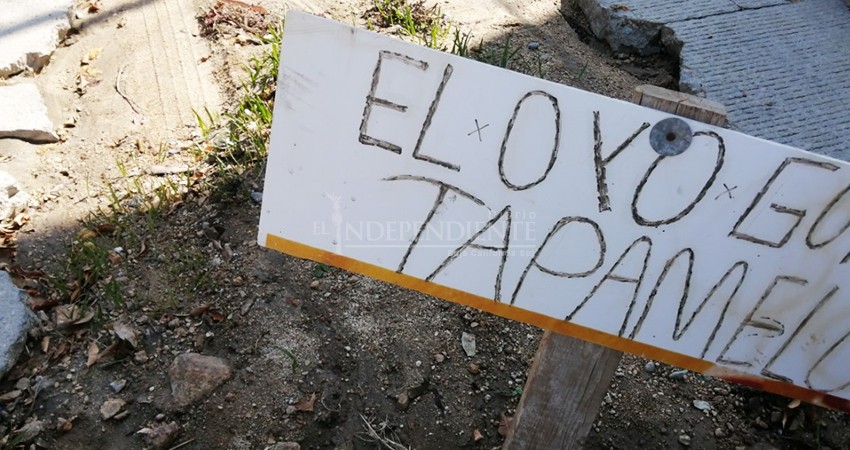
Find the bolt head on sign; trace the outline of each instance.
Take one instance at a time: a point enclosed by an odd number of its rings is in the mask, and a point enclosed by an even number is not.
[[[287,16],[259,233],[259,244],[293,255],[327,263],[452,301],[618,349],[829,407],[850,410],[850,213],[850,167],[847,163],[509,71],[293,11]]]

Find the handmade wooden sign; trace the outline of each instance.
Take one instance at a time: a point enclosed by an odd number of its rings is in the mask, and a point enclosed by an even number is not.
[[[259,233],[259,244],[290,254],[330,264],[446,299],[628,352],[834,408],[850,410],[850,192],[850,167],[847,163],[483,64],[301,13],[288,14]]]

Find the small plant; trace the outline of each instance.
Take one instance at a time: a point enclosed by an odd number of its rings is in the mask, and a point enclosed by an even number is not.
[[[503,44],[499,45],[495,48],[491,48],[483,49],[477,58],[479,61],[504,68],[510,68],[511,63],[518,54],[522,47],[511,45],[511,37],[507,36]]]
[[[83,228],[72,243],[64,265],[59,275],[51,277],[50,283],[55,293],[78,308],[73,315],[75,319],[92,314],[96,322],[100,322],[104,306],[99,303],[101,293],[114,310],[123,306],[123,298],[119,284],[111,275],[113,267],[121,263],[121,256],[106,245],[104,235],[114,232],[115,228],[110,223]]]
[[[463,32],[458,28],[454,29],[451,53],[459,56],[468,58],[472,56],[472,50],[470,47],[470,42],[472,38],[472,34],[468,32]]]
[[[583,80],[586,75],[586,72],[589,64],[588,60],[583,66],[581,70],[577,73],[576,78],[579,81]]]
[[[417,0],[412,2],[408,0],[373,0],[373,6],[364,15],[368,28],[396,29],[404,35],[418,40],[424,45],[430,48],[444,50],[443,42],[449,35],[451,28],[445,20],[438,6],[425,7],[424,0]]]
[[[330,266],[327,265],[322,263],[316,263],[316,264],[313,269],[313,274],[314,278],[322,278],[327,275],[330,270]]]
[[[216,128],[220,125],[220,117],[216,114],[211,113],[209,109],[205,105],[204,110],[206,119],[202,117],[198,111],[192,108],[192,111],[195,117],[202,135],[204,138],[208,138],[212,130]]]
[[[534,54],[536,55],[535,63],[536,61],[535,71],[536,73],[534,75],[539,78],[544,78],[545,80],[547,74],[546,71],[544,58],[538,53]]]
[[[207,117],[203,118],[196,112],[199,128],[205,139],[198,154],[207,154],[209,158],[216,166],[215,175],[224,191],[236,192],[241,188],[246,172],[261,173],[268,153],[268,149],[280,59],[280,45],[282,34],[282,24],[271,28],[260,40],[268,46],[260,56],[252,58],[244,68],[246,77],[241,86],[241,98],[233,111],[223,114],[223,124],[219,126],[215,117],[207,112]]]

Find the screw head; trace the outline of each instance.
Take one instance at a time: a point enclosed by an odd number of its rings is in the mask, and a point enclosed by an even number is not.
[[[682,153],[689,148],[693,138],[693,134],[691,129],[687,123],[682,119],[671,117],[660,121],[652,127],[649,138],[651,147],[659,154],[663,156],[674,156]]]

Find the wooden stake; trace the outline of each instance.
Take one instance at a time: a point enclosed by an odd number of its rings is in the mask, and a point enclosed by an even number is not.
[[[582,448],[587,437],[622,356],[621,352],[547,331],[543,337],[527,378],[523,394],[509,428],[502,450],[565,450]],[[726,109],[721,105],[706,99],[649,85],[641,85],[636,88],[632,99],[635,103],[655,109],[711,124],[722,126],[726,124]]]

